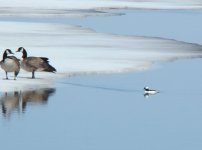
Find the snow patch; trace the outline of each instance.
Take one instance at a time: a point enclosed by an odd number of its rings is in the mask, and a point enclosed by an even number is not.
[[[54,15],[57,16],[61,15],[70,16],[77,16],[100,15],[107,15],[107,14],[103,12],[99,10],[114,9],[201,9],[202,7],[202,1],[198,0],[163,0],[165,1],[159,0],[84,0],[45,0],[41,1],[37,0],[5,0],[0,0],[0,15],[3,16],[19,15],[28,16],[50,16]]]
[[[48,57],[50,60],[50,64],[56,68],[57,72],[56,74],[50,73],[36,73],[37,79],[30,79],[32,74],[21,70],[16,81],[10,80],[3,80],[5,77],[5,73],[1,68],[0,73],[0,81],[1,79],[0,90],[2,91],[17,90],[15,89],[22,90],[35,87],[50,85],[54,80],[62,77],[82,74],[97,73],[110,73],[114,72],[137,71],[147,69],[154,63],[162,61],[169,61],[186,58],[197,58],[202,56],[202,45],[187,43],[169,39],[134,36],[125,36],[102,33],[98,33],[90,29],[84,28],[77,26],[55,24],[39,23],[2,22],[0,22],[0,46],[2,49],[0,54],[2,55],[5,49],[9,48],[13,51],[17,51],[17,48],[23,46],[27,51],[29,56],[39,56]],[[21,58],[22,53],[16,53],[17,58]],[[8,78],[13,79],[13,74],[10,73]]]

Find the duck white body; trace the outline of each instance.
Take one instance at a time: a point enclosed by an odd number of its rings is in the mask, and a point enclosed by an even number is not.
[[[159,92],[157,90],[149,89],[149,87],[144,87],[144,93],[147,94],[155,94]]]
[[[159,93],[159,91],[151,89],[148,88],[150,87],[144,87],[144,94],[145,98],[150,98],[148,97],[157,93]]]

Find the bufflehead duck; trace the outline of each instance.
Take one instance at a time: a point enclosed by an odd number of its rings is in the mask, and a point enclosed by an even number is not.
[[[159,93],[159,91],[151,89],[148,88],[150,87],[144,87],[144,95],[147,99],[150,95],[153,95],[157,93]]]
[[[22,52],[23,56],[22,54],[21,68],[29,72],[32,72],[32,78],[35,78],[35,72],[38,71],[52,72],[55,73],[56,71],[56,69],[52,66],[49,64],[49,62],[48,58],[44,57],[36,57],[30,56],[32,57],[27,57],[27,53],[25,49],[23,47],[19,47],[17,51],[15,52]]]
[[[159,92],[157,90],[149,89],[149,87],[144,87],[144,93],[151,94],[155,94]]]
[[[20,70],[20,64],[18,59],[14,56],[8,56],[9,54],[13,54],[13,53],[10,49],[6,49],[3,54],[3,58],[0,63],[2,69],[5,71],[6,75],[6,79],[8,79],[8,72],[14,72],[14,80],[16,80],[16,78]]]

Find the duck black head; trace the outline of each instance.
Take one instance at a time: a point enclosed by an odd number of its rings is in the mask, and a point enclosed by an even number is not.
[[[144,87],[144,90],[147,91],[149,90],[149,87],[145,86],[147,87]]]
[[[22,58],[27,58],[27,54],[26,50],[22,47],[19,47],[17,51],[15,52],[22,52],[23,53]]]

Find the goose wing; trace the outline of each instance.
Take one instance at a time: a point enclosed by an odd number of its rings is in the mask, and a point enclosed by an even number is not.
[[[24,60],[25,65],[29,67],[34,69],[35,70],[44,70],[46,67],[48,63],[48,58],[42,57],[43,58],[39,57],[28,57],[28,58]]]

